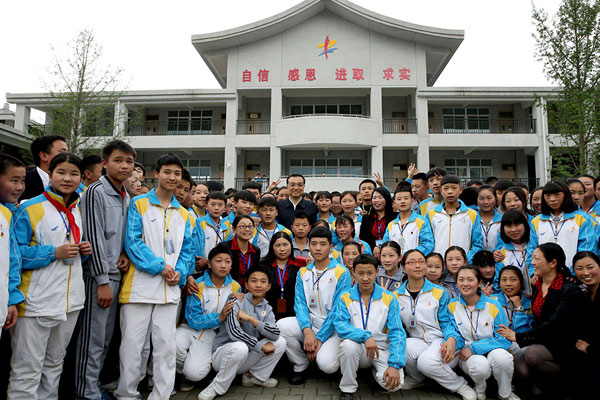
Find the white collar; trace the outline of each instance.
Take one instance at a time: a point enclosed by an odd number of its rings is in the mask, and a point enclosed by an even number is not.
[[[44,187],[44,189],[48,186],[50,181],[49,178],[49,174],[40,168],[40,167],[36,167],[36,168],[41,179]]]

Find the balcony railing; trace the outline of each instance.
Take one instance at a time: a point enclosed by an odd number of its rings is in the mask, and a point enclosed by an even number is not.
[[[55,134],[62,135],[64,134],[63,127],[60,127],[51,125],[33,124],[28,124],[28,132],[34,136]],[[84,126],[81,132],[81,136],[88,137],[95,137],[102,136],[107,137],[113,135],[112,128],[106,127],[100,127]]]
[[[282,118],[285,119],[303,118],[310,117],[324,117],[322,116],[336,117],[357,118],[370,119],[371,117],[372,116],[361,114],[351,114],[329,113],[313,113],[311,114],[299,114],[283,116]]]
[[[394,134],[413,133],[417,133],[417,120],[412,118],[395,118],[391,119],[383,119],[383,134]]]
[[[225,121],[201,120],[203,121],[148,121],[140,123],[129,123],[125,133],[129,136],[157,136],[180,135],[225,135]]]
[[[429,133],[440,133],[479,134],[509,134],[516,133],[523,134],[536,133],[536,119],[513,119],[509,118],[503,119],[491,119],[478,117],[480,118],[447,118],[429,119]]]
[[[254,179],[242,178],[235,178],[235,189],[237,190],[241,190],[244,184],[248,182],[252,182],[254,181],[260,184],[261,184],[262,188],[261,189],[261,193],[264,193],[268,187],[270,183],[268,179],[259,181],[255,181]]]
[[[270,120],[238,120],[237,127],[237,135],[250,134],[270,134]]]

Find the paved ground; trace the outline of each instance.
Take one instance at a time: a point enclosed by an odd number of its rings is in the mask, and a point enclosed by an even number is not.
[[[332,380],[321,378],[310,379],[303,385],[294,386],[289,384],[283,375],[279,378],[279,384],[277,388],[242,387],[240,383],[241,378],[238,377],[226,395],[218,397],[216,399],[257,400],[338,400],[340,392],[338,386],[340,380]],[[376,388],[373,388],[369,375],[369,370],[364,370],[359,375],[359,389],[355,397],[356,400],[376,399],[381,400],[399,399],[408,400],[433,400],[460,399],[460,397],[443,392],[434,387],[415,390],[400,391],[391,395],[378,393]],[[190,392],[179,392],[170,399],[181,400],[185,399],[194,400],[197,395],[210,381],[205,380],[199,384],[197,388]]]

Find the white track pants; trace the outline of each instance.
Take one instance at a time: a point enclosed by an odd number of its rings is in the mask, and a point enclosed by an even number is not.
[[[367,356],[365,344],[358,343],[350,339],[346,339],[341,342],[340,351],[340,366],[342,374],[342,378],[339,385],[340,390],[345,393],[355,393],[359,387],[356,378],[358,368],[364,368],[373,367],[373,374],[377,382],[382,388],[387,389],[383,377],[384,373],[388,367],[389,350],[379,349],[379,358],[371,360]],[[395,392],[401,388],[403,381],[403,371],[400,369],[401,381],[400,385],[390,391]]]
[[[232,382],[237,374],[244,373],[249,371],[253,376],[262,381],[269,379],[276,365],[283,355],[286,347],[286,343],[284,339],[280,337],[277,341],[273,342],[275,349],[274,354],[266,355],[261,351],[259,352],[251,351],[245,343],[241,342],[234,342],[228,343],[216,349],[212,356],[212,365],[217,374],[210,384],[218,395],[222,395],[227,392]],[[266,343],[270,340],[263,339],[258,343]]]
[[[153,375],[154,387],[148,398],[150,400],[168,400],[174,386],[176,363],[176,340],[175,342],[177,304],[146,304],[130,303],[121,305],[121,323],[122,337],[120,351],[120,377],[118,387],[115,394],[118,399],[134,400],[138,398],[137,387],[141,379],[140,368],[142,364],[142,354],[149,331],[152,343]]]
[[[445,388],[453,392],[457,392],[466,382],[464,378],[457,376],[453,369],[458,364],[458,358],[454,358],[449,364],[443,362],[440,347],[443,341],[440,339],[434,341],[430,344],[425,343],[423,340],[415,338],[408,338],[406,346],[406,376],[414,381],[420,382],[426,377],[433,379]]]
[[[59,382],[63,367],[63,362],[69,342],[73,333],[79,314],[79,310],[67,314],[67,321],[50,321],[46,319],[40,319],[43,325],[34,317],[20,317],[12,333],[12,346],[13,350],[12,369],[8,392],[8,399],[15,400],[23,399],[30,400],[58,399],[58,392]]]
[[[201,380],[210,373],[212,350],[213,344],[216,334],[213,329],[205,329],[200,331],[193,329],[186,324],[182,324],[176,331],[177,359],[177,372],[183,374],[187,380],[196,382]]]
[[[494,377],[498,383],[498,393],[500,398],[508,398],[512,390],[511,385],[514,368],[513,356],[507,350],[501,349],[494,349],[486,355],[473,355],[465,361],[459,361],[459,365],[464,372],[469,374],[475,384],[475,389],[477,393],[485,393],[486,387],[486,381],[493,372]]]
[[[295,317],[289,317],[281,319],[277,322],[281,336],[285,339],[287,344],[286,351],[287,356],[293,366],[295,372],[300,372],[305,370],[309,367],[309,362],[303,349],[304,339],[304,334],[299,325]],[[317,355],[316,361],[319,368],[324,372],[328,374],[334,373],[339,367],[339,358],[340,340],[335,332],[330,338],[323,343]],[[319,331],[313,328],[315,334]]]

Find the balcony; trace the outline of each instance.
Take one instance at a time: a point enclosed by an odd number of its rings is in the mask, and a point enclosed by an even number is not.
[[[531,134],[536,133],[536,119],[489,119],[481,118],[445,118],[429,119],[429,133],[458,134]]]
[[[406,134],[404,133],[417,134],[417,120],[410,118],[395,118],[391,119],[383,119],[383,133],[386,134]]]
[[[63,135],[65,127],[61,126],[46,125],[38,124],[28,124],[27,127],[27,132],[34,136],[38,136],[54,134]],[[80,134],[85,137],[108,137],[113,136],[113,128],[105,125],[95,126],[88,125],[83,127]]]
[[[225,135],[225,121],[215,121],[209,120],[195,121],[148,121],[140,123],[131,123],[127,125],[126,131],[126,135],[131,136],[162,136],[185,135]]]
[[[238,190],[242,190],[243,185],[249,182],[256,182],[260,184],[261,184],[261,193],[264,193],[267,189],[268,188],[270,183],[268,179],[264,180],[261,179],[260,181],[252,179],[246,178],[235,178],[235,189]]]
[[[271,126],[270,120],[237,120],[237,135],[256,134],[270,134],[270,124]]]

